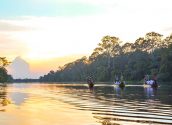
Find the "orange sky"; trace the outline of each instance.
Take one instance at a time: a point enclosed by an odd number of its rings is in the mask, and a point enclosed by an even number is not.
[[[30,66],[32,72],[40,72],[42,74],[48,73],[50,70],[54,70],[55,72],[57,70],[59,66],[62,66],[66,64],[67,63],[75,61],[77,59],[82,57],[83,56],[85,55],[74,55],[76,56],[72,55],[74,56],[67,56],[56,58],[47,59],[43,60],[35,60],[31,61]]]
[[[30,74],[29,77],[32,78],[39,78],[39,76],[42,76],[46,74],[51,70],[57,71],[56,70],[60,67],[58,66],[62,66],[66,64],[67,63],[75,61],[75,60],[80,58],[86,55],[70,55],[72,56],[67,56],[54,58],[40,59],[28,59],[28,60],[21,57],[20,58],[25,60],[29,65]],[[9,73],[9,74],[13,75],[14,72],[13,71],[10,67],[11,66],[7,67],[7,69]]]

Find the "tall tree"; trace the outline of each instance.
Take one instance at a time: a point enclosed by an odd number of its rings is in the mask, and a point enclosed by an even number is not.
[[[171,76],[172,74],[172,64],[171,66],[172,60],[172,34],[164,39],[163,39],[161,34],[154,32],[149,32],[143,37],[139,37],[135,42],[131,43],[126,43],[121,46],[121,42],[118,37],[108,36],[104,36],[101,41],[95,49],[88,59],[85,57],[77,60],[73,62],[67,64],[60,68],[55,72],[51,72],[44,76],[39,79],[45,81],[84,81],[86,76],[90,75],[94,76],[96,81],[109,81],[113,80],[115,75],[123,75],[126,80],[142,80],[145,74],[151,74],[149,75],[157,74],[159,79],[160,80],[165,81],[172,80]]]
[[[0,57],[0,82],[2,83],[7,82],[13,78],[11,76],[7,74],[7,71],[5,67],[11,63],[5,58],[7,57]]]

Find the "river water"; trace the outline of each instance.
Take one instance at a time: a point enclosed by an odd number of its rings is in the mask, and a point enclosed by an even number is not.
[[[145,88],[140,85],[128,85],[123,89],[107,84],[96,84],[93,89],[89,89],[86,84],[69,84],[57,83],[59,84],[37,83],[32,84],[26,83],[17,83],[15,84],[9,84],[5,86],[0,86],[0,125],[162,125],[166,124],[168,125],[172,125],[172,86],[162,85],[156,89],[151,88],[149,87]],[[11,102],[5,105],[2,102],[5,100],[9,100]]]

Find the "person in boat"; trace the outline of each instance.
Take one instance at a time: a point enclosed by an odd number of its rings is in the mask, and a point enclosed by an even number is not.
[[[156,86],[157,86],[157,76],[154,74],[152,78],[153,82],[154,80],[153,85]]]
[[[152,78],[153,79],[156,84],[157,82],[157,76],[154,74]]]
[[[147,84],[148,84],[149,79],[149,75],[145,75],[144,78],[144,83]]]
[[[119,85],[120,83],[119,77],[115,75],[115,84]]]
[[[146,84],[147,79],[146,78],[146,74],[144,77],[144,84]]]
[[[87,82],[88,84],[92,82],[92,80],[90,76],[87,78]]]
[[[146,75],[146,77],[144,77],[144,81],[146,85],[150,85],[154,87],[157,87],[157,79],[156,75],[153,75],[152,79],[150,81],[149,76],[150,75]]]
[[[120,77],[120,81],[118,78],[118,76],[115,83],[115,85],[117,85],[122,88],[125,87],[125,82],[122,74]]]
[[[125,86],[125,83],[123,75],[121,75],[121,79],[120,77],[121,81],[120,86],[123,87]]]
[[[90,75],[87,79],[87,84],[88,82],[89,87],[93,87],[94,85],[93,80],[91,76]]]

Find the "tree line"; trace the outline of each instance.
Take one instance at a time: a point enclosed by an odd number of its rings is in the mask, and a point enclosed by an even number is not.
[[[8,73],[5,67],[9,65],[11,63],[5,58],[7,57],[0,57],[0,83],[11,82],[12,82],[13,79],[11,75],[8,75]]]
[[[172,81],[172,42],[172,34],[164,38],[161,34],[154,32],[149,32],[143,37],[136,39],[135,42],[125,42],[121,41],[118,37],[110,36],[104,36],[101,41],[93,51],[91,55],[88,58],[85,56],[73,62],[68,63],[63,66],[58,68],[56,71],[51,70],[47,75],[41,76],[39,80],[42,82],[62,82],[81,81],[85,81],[87,76],[92,76],[95,81],[113,81],[116,75],[118,76],[123,75],[124,79],[130,81],[139,81],[143,79],[144,75],[148,74],[151,75],[157,75],[159,81]]]

